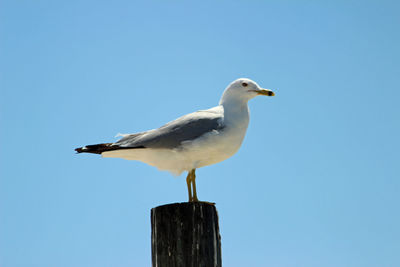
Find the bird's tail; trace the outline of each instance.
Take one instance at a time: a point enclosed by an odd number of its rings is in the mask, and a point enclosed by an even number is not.
[[[77,148],[74,150],[78,153],[89,153],[100,154],[103,152],[108,151],[115,150],[119,148],[119,146],[112,143],[102,143],[104,144],[100,144],[88,145],[83,147]]]

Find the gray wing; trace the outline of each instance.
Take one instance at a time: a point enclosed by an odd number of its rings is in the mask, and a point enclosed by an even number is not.
[[[183,141],[193,140],[211,131],[221,131],[224,127],[222,124],[223,120],[221,112],[216,112],[212,110],[200,111],[186,115],[166,124],[160,128],[140,133],[126,135],[114,144],[122,148],[157,148],[170,149],[179,148]]]

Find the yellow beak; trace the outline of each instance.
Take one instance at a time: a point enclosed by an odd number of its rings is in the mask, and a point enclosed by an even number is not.
[[[272,90],[266,89],[262,89],[258,90],[250,90],[254,92],[255,92],[259,95],[271,96],[275,96],[274,92]]]

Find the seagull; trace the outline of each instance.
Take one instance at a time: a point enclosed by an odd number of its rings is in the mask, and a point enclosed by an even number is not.
[[[205,110],[200,110],[183,116],[166,124],[160,128],[132,134],[119,134],[123,137],[116,142],[90,145],[74,149],[78,153],[94,153],[106,158],[119,158],[140,161],[156,167],[160,170],[165,170],[179,176],[184,171],[189,172],[186,179],[188,192],[189,202],[198,202],[196,187],[196,169],[202,167],[218,163],[234,155],[240,147],[244,138],[249,122],[249,114],[248,101],[259,95],[274,96],[274,91],[267,89],[263,89],[255,82],[246,78],[241,78],[232,82],[223,93],[218,106]]]

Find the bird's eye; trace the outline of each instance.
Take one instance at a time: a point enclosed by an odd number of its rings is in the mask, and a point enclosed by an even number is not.
[[[249,85],[247,83],[243,82],[242,85],[243,87],[247,87]]]

